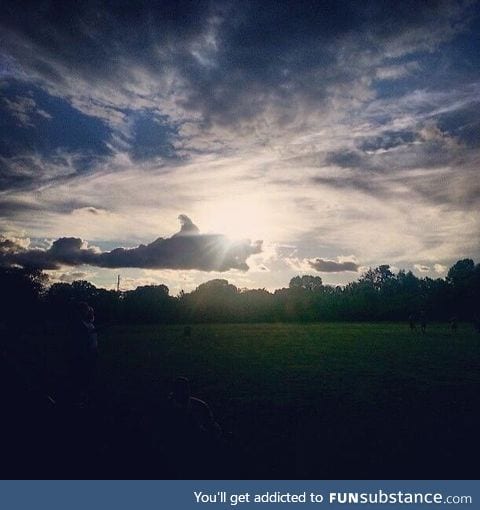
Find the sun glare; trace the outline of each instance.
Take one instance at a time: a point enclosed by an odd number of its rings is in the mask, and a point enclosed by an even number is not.
[[[202,230],[214,233],[221,233],[232,239],[239,239],[248,238],[254,240],[261,239],[265,239],[269,232],[274,220],[274,212],[267,200],[254,200],[250,198],[226,200],[207,206],[199,215],[199,225],[203,226]]]

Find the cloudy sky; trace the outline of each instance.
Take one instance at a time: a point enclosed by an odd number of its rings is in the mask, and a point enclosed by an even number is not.
[[[214,1],[84,1],[75,3],[50,1],[18,2],[5,0],[0,21],[0,264],[38,267],[47,270],[55,282],[87,279],[100,286],[112,287],[120,273],[124,289],[151,283],[166,283],[174,293],[222,276],[240,287],[282,288],[294,274],[317,274],[327,283],[343,283],[356,279],[364,268],[385,263],[432,277],[445,276],[445,269],[459,258],[471,257],[480,262],[480,178],[480,3],[473,1]]]

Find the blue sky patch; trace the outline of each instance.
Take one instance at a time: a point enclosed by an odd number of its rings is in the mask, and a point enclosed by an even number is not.
[[[99,157],[108,156],[111,152],[107,145],[111,135],[111,129],[100,119],[86,115],[70,105],[67,100],[50,95],[42,89],[33,85],[11,80],[1,86],[2,98],[0,105],[0,128],[2,135],[0,142],[0,155],[8,158],[19,154],[36,153],[43,157],[50,157],[61,151],[69,153],[82,153],[85,159],[94,161]]]

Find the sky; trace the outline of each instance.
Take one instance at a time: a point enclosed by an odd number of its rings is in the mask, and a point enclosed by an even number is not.
[[[480,180],[480,5],[479,1],[266,1],[86,1],[74,3],[54,1],[4,1],[0,25],[0,265],[45,269],[54,283],[85,279],[100,287],[113,288],[119,273],[123,290],[142,285],[165,283],[173,295],[215,278],[224,278],[241,288],[282,288],[297,274],[313,274],[334,285],[355,281],[366,268],[386,264],[432,278],[443,277],[456,260],[468,257],[480,262]]]

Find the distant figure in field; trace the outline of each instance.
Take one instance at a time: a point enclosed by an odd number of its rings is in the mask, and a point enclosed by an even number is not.
[[[455,333],[457,332],[458,328],[458,321],[456,316],[452,316],[449,321],[449,326],[452,332]]]
[[[408,318],[410,330],[412,331],[416,331],[416,321],[417,319],[415,314],[413,313],[411,313]]]
[[[93,308],[85,302],[77,303],[76,312],[71,325],[69,343],[69,357],[71,388],[72,395],[71,396],[77,404],[84,405],[88,403],[95,381],[97,368],[98,346],[97,332],[94,322],[95,318]]]
[[[422,310],[419,315],[420,326],[421,328],[422,334],[426,334],[427,320],[426,314],[424,310]]]

